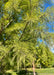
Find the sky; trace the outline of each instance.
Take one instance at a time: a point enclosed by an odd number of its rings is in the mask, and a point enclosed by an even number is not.
[[[49,8],[53,6],[54,6],[54,0],[48,0],[50,1],[45,0],[47,1],[44,3],[45,8],[44,11],[48,9],[46,8],[49,7]]]
[[[49,6],[49,8],[51,7],[54,6],[54,0],[49,0],[49,1],[47,1],[46,3],[44,3],[45,9],[44,9],[45,12]],[[49,26],[49,30],[48,30],[49,32],[53,32],[54,33],[54,29],[52,29],[52,26],[53,26],[53,28],[54,28],[54,20],[53,23],[49,23],[47,24]],[[50,47],[53,53],[54,53],[54,43],[53,46]],[[52,24],[52,25],[51,25]]]
[[[45,9],[48,7],[54,6],[54,0],[48,0],[50,1],[45,0],[48,1],[44,3],[46,4],[43,5],[45,5]]]
[[[53,5],[54,7],[54,0],[48,0],[50,1],[46,0],[47,2],[44,3],[44,8],[45,6],[44,11],[45,12],[49,6],[50,9]],[[51,23],[50,21],[49,23],[47,23],[48,28],[49,27],[48,31],[51,32],[53,32],[54,34],[54,22]],[[53,28],[53,29],[52,30],[52,28]]]

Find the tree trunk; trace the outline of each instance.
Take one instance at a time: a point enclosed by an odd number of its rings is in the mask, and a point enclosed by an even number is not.
[[[41,63],[40,65],[40,70],[41,68]]]
[[[33,60],[33,75],[37,75],[35,73],[35,65]]]

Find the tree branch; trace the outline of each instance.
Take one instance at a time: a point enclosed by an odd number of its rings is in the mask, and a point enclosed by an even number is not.
[[[8,27],[13,20],[11,20],[5,27],[4,29]]]
[[[8,27],[13,20],[11,20],[4,28],[2,27],[0,31],[0,35],[4,29]]]
[[[19,39],[20,41],[23,36],[27,26],[29,22],[27,22],[22,34]]]

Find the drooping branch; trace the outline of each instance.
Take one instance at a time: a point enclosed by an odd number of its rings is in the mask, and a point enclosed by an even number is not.
[[[29,22],[27,22],[22,34],[19,39],[20,40],[23,36],[26,29]],[[31,10],[31,6],[32,8],[31,4],[31,0],[29,0],[30,2],[30,17],[32,12]]]
[[[0,31],[0,35],[4,30],[5,29],[10,25],[10,24],[13,20],[11,20],[3,29],[3,24]]]
[[[2,61],[11,51],[12,50],[15,48],[13,47],[3,56],[0,60],[1,63]]]
[[[12,50],[15,48],[13,47],[6,53],[5,54],[0,60],[1,65],[0,66],[0,72],[2,72],[3,68],[4,67],[5,67],[5,64],[4,66],[2,61],[4,58],[5,60],[5,58],[11,51]]]
[[[22,34],[19,39],[20,41],[21,39],[22,38],[27,27],[29,22],[27,22],[24,29]]]

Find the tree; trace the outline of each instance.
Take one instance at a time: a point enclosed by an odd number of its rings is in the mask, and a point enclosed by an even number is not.
[[[42,43],[43,44],[41,44],[37,47],[36,48],[36,55],[37,59],[36,63],[39,64],[39,68],[41,66],[42,67],[46,67],[44,68],[48,67],[52,67],[53,59],[53,54],[50,50],[46,45]]]
[[[10,69],[13,69],[13,67],[15,71],[16,69],[16,65],[17,67],[17,71],[20,67],[21,69],[21,67],[23,63],[25,67],[25,61],[27,61],[27,60],[33,64],[33,68],[34,68],[34,64],[36,59],[35,60],[36,56],[36,52],[35,54],[36,50],[35,47],[37,43],[37,39],[40,38],[44,41],[45,40],[46,42],[50,42],[49,41],[48,37],[49,38],[51,39],[51,37],[49,37],[49,34],[51,34],[43,30],[47,28],[44,26],[46,26],[44,22],[47,22],[48,21],[48,18],[46,12],[45,13],[40,11],[42,7],[40,3],[42,3],[42,1],[40,0],[26,0],[28,1],[24,0],[23,1],[19,0],[3,0],[3,1],[1,0],[0,3],[1,1],[1,5],[0,7],[2,8],[1,11],[1,15],[2,15],[0,19],[0,41],[2,42],[2,46],[0,47],[4,46],[5,49],[7,46],[8,50],[8,52],[6,48],[5,50],[5,55],[2,55],[0,60],[4,61],[5,63],[6,61],[6,64],[4,64],[5,66],[5,69],[8,70],[8,68],[6,67],[10,66],[9,70]],[[34,75],[35,75],[35,71],[34,70]],[[46,40],[46,36],[47,34],[47,38]],[[9,57],[9,60],[8,58],[6,57]],[[8,59],[8,62],[6,60]],[[8,63],[8,65],[6,65],[7,64]],[[46,20],[47,18],[47,21]]]

